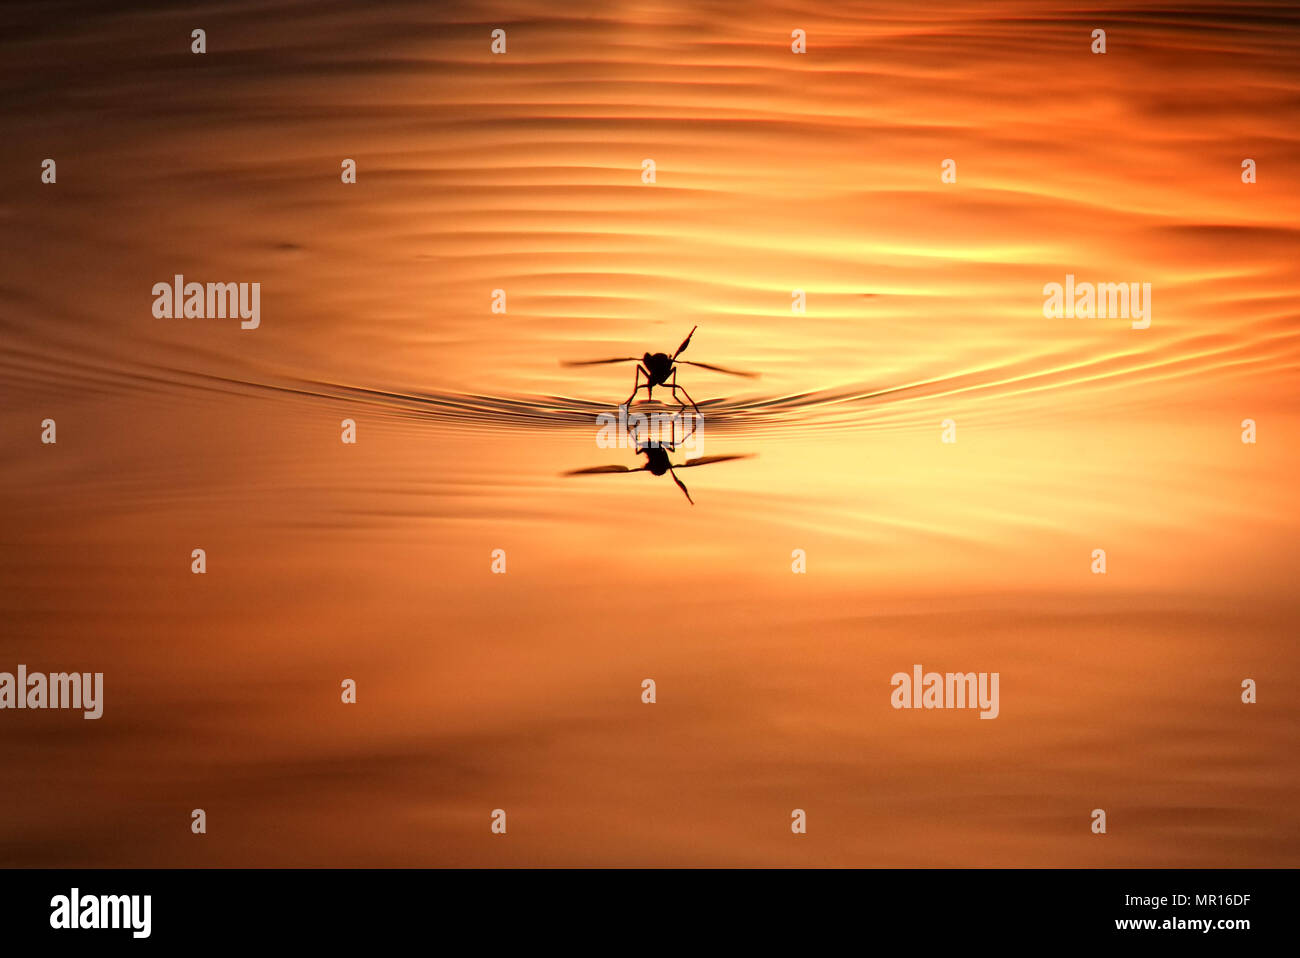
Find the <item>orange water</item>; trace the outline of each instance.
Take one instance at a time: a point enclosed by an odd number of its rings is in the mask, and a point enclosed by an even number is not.
[[[0,865],[870,864],[1293,865],[1300,863],[1297,548],[1300,19],[1285,7],[1092,14],[1046,4],[837,4],[797,15],[780,4],[341,4],[299,2],[109,13],[11,5],[4,12],[0,302],[4,622],[0,669],[104,671],[105,714],[0,711]],[[595,417],[628,395],[633,366],[563,367],[560,361],[670,351],[698,324],[685,358],[761,371],[754,381],[683,366],[679,377],[704,410],[703,453],[753,457],[682,472],[695,507],[664,476],[559,474],[638,458],[596,445]],[[889,677],[912,668],[1001,673],[1000,715],[891,709]],[[1042,287],[1073,273],[1080,281],[1152,283],[1152,327],[1115,319],[1044,319]],[[187,280],[261,282],[261,323],[153,318],[153,283]],[[189,53],[192,28],[207,29],[208,54]],[[57,184],[38,182],[42,158],[58,160]],[[1108,54],[1089,53],[1093,28],[1108,30]],[[207,550],[208,574],[190,574],[191,549]],[[508,811],[507,836],[490,834],[492,809]],[[507,29],[506,55],[489,53],[492,28]],[[793,808],[807,810],[808,835],[790,834]],[[191,809],[207,811],[208,834],[190,834]],[[790,53],[792,29],[808,31],[808,54]],[[343,678],[358,682],[358,704],[339,702]],[[340,183],[342,158],[357,160],[358,183]],[[1092,809],[1107,810],[1108,834],[1090,833]],[[1258,682],[1258,705],[1239,701],[1244,678]],[[57,420],[57,445],[40,444],[44,418]],[[357,421],[358,443],[339,442],[342,419]],[[1258,184],[1240,182],[1244,157],[1257,160]],[[657,681],[658,703],[641,704],[642,679]],[[1107,575],[1090,572],[1095,548],[1107,550]]]

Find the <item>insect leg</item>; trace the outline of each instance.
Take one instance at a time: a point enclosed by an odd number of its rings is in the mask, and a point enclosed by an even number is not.
[[[631,393],[622,405],[630,406],[637,392],[642,386],[640,380],[643,373],[645,374],[648,387],[649,375],[642,367],[639,362],[634,373],[634,387]]]
[[[686,486],[676,475],[675,471],[670,465],[669,471],[674,481],[684,494],[690,503],[690,504],[694,505]]]
[[[676,369],[674,369],[671,383],[669,384],[673,397],[678,400],[682,408],[685,408],[685,404],[680,402],[677,396],[677,391],[681,390],[682,393],[690,403],[696,413],[699,413],[698,405],[694,401],[684,387],[678,385],[676,381]]]

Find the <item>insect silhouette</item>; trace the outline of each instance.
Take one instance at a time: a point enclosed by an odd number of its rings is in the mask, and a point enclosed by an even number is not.
[[[673,444],[661,443],[644,443],[637,446],[637,454],[646,456],[646,463],[636,468],[620,465],[604,465],[569,471],[563,474],[567,476],[632,473],[644,471],[660,477],[667,472],[693,506],[694,503],[685,484],[676,476],[676,470],[725,461],[749,458],[749,454],[718,455],[702,457],[674,465],[669,458],[669,451],[675,451]]]
[[[579,366],[631,362],[638,363],[634,375],[634,389],[622,405],[630,405],[640,389],[645,388],[647,401],[653,398],[652,393],[654,386],[663,386],[670,390],[673,397],[684,409],[685,405],[678,396],[678,390],[683,394],[697,414],[700,408],[685,389],[676,382],[676,366],[680,364],[690,365],[732,375],[754,378],[759,374],[730,369],[707,363],[682,360],[678,358],[687,348],[698,326],[695,326],[673,354],[647,352],[641,357],[620,357],[605,359],[565,362],[566,366]]]

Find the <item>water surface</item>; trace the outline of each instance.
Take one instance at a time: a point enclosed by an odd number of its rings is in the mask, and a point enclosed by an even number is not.
[[[170,4],[9,4],[0,36],[3,125],[0,302],[3,669],[104,671],[105,718],[32,711],[0,713],[0,862],[9,865],[953,864],[1295,865],[1300,854],[1296,549],[1300,23],[1287,6],[1155,6],[1093,14],[1054,4],[836,4],[815,12],[776,5],[524,3],[233,3],[189,13]],[[694,507],[662,476],[560,474],[637,457],[597,446],[595,417],[628,395],[632,366],[565,367],[561,361],[671,350],[698,324],[687,358],[762,372],[753,381],[682,367],[705,418],[703,454],[753,456],[683,472]],[[931,670],[1000,672],[1001,715],[891,709],[889,677],[919,662]],[[151,287],[178,273],[197,281],[260,281],[262,323],[153,318]],[[1078,279],[1153,284],[1152,323],[1043,319],[1043,284]],[[508,810],[508,836],[489,834],[493,808]],[[791,809],[808,811],[808,835],[790,835]],[[207,810],[208,835],[190,834],[190,809]],[[789,53],[791,29],[808,31],[809,54]],[[492,28],[507,29],[508,54],[489,54]],[[58,184],[39,183],[42,158],[57,158]],[[1108,29],[1108,54],[1088,52],[1095,26]],[[208,54],[189,53],[192,28],[207,29]],[[339,703],[341,679],[358,681],[357,705]],[[1258,681],[1259,704],[1240,703],[1242,679]],[[1088,831],[1096,807],[1110,816],[1107,836]],[[357,160],[358,183],[339,182],[342,158]],[[1257,160],[1258,184],[1241,184],[1242,158]],[[57,445],[38,442],[44,418],[57,420]],[[207,549],[207,575],[189,573],[195,547]],[[642,679],[656,679],[658,703],[640,703]],[[358,443],[339,442],[343,418],[357,422]],[[957,183],[939,182],[943,159],[957,160]],[[1107,550],[1107,575],[1090,573],[1095,548]],[[492,550],[506,550],[507,574],[490,573]]]

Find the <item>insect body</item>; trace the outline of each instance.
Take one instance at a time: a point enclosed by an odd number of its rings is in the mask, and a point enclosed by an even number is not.
[[[695,326],[673,354],[645,352],[639,360],[635,357],[619,357],[607,359],[571,362],[566,365],[591,365],[635,361],[637,365],[634,375],[634,388],[623,404],[630,406],[639,390],[645,389],[647,401],[653,399],[653,389],[657,386],[665,386],[684,409],[685,404],[678,395],[679,392],[698,414],[699,408],[684,387],[677,383],[677,366],[683,364],[739,376],[753,377],[757,374],[728,369],[711,364],[682,360],[678,358],[688,346],[698,326]]]

